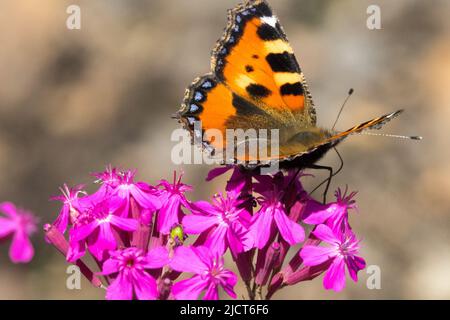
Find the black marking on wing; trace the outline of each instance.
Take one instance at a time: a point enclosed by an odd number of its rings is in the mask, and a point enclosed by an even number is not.
[[[297,96],[304,95],[304,89],[301,83],[299,82],[297,82],[292,84],[290,83],[286,83],[280,87],[280,91],[281,95],[292,95]]]
[[[268,96],[272,93],[271,92],[269,89],[262,85],[256,84],[251,84],[246,87],[246,90],[252,97],[257,98],[263,98]]]
[[[294,54],[289,53],[286,51],[282,53],[271,53],[266,56],[266,60],[274,72],[281,72],[300,73],[301,71],[299,66],[295,58]]]
[[[279,31],[268,24],[267,23],[263,23],[258,27],[257,32],[257,33],[260,38],[261,39],[265,41],[271,41],[281,39],[283,39]]]
[[[247,116],[255,115],[257,114],[264,115],[265,113],[264,111],[254,105],[250,102],[237,95],[233,93],[233,96],[232,103],[235,108],[238,115]]]
[[[261,2],[255,6],[256,11],[259,13],[259,16],[265,16],[269,17],[273,15],[273,13],[271,9],[267,3],[263,2]],[[256,2],[258,1],[253,1]]]

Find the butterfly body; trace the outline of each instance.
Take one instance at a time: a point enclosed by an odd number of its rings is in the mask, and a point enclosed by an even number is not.
[[[316,123],[316,114],[313,101],[307,83],[281,25],[269,6],[264,0],[250,0],[229,11],[227,26],[223,36],[213,50],[211,62],[211,72],[195,80],[187,90],[180,110],[176,116],[191,133],[192,137],[201,137],[203,147],[212,154],[224,154],[229,142],[226,138],[226,129],[239,130],[277,130],[278,153],[274,155],[251,157],[247,155],[236,156],[225,161],[240,164],[248,168],[252,168],[278,162],[281,168],[305,167],[319,160],[325,153],[350,135],[368,129],[377,129],[402,111],[397,111],[363,123],[343,132],[338,132],[318,127]],[[223,139],[216,139],[207,133],[212,129],[223,133]],[[201,122],[201,130],[195,128],[194,122]],[[266,142],[270,145],[271,135]]]

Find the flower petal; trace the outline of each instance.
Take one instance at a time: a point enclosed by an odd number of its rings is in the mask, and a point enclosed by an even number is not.
[[[219,296],[218,289],[217,285],[216,285],[212,282],[210,282],[207,287],[207,289],[204,296],[203,295],[203,300],[219,300]]]
[[[227,294],[231,297],[235,299],[236,299],[237,295],[234,291],[234,287],[237,283],[238,279],[236,275],[232,272],[228,270],[225,270],[221,272],[221,277],[223,280],[221,284],[222,287]]]
[[[212,226],[219,223],[218,218],[215,216],[208,216],[192,214],[191,215],[187,215],[183,218],[182,223],[184,231],[189,234],[198,234],[208,229]]]
[[[365,268],[366,263],[364,259],[358,256],[354,256],[352,257],[348,257],[346,262],[350,277],[351,277],[354,282],[358,282],[357,272]]]
[[[211,232],[210,233],[204,245],[209,248],[212,252],[216,252],[220,254],[221,255],[223,255],[227,249],[226,242],[226,237],[228,228],[225,226],[219,225]]]
[[[142,271],[138,273],[138,277],[134,278],[133,285],[134,283],[134,291],[138,300],[155,300],[159,297],[156,280],[147,273]]]
[[[169,264],[170,259],[169,258],[169,253],[168,251],[165,247],[161,246],[153,249],[148,252],[146,257],[147,261],[147,263],[143,266],[146,268],[150,269],[154,269],[161,268],[168,264]]]
[[[106,300],[132,300],[133,296],[133,287],[130,279],[120,272],[116,279],[108,286],[106,296]]]
[[[18,231],[14,233],[12,242],[9,253],[12,262],[17,263],[26,263],[30,262],[34,255],[34,249],[29,238],[25,232],[21,231]]]
[[[63,205],[63,206],[58,217],[57,218],[54,223],[53,223],[60,232],[63,233],[66,231],[68,225],[70,214],[70,207],[67,205]]]
[[[118,260],[112,259],[108,259],[103,263],[102,270],[103,271],[98,274],[107,275],[113,274],[119,272],[120,265]]]
[[[312,233],[319,239],[326,242],[331,244],[335,244],[340,243],[340,241],[329,227],[323,224],[321,224],[316,227],[316,228]]]
[[[306,245],[308,246],[304,246],[300,252],[300,255],[303,260],[304,265],[309,266],[315,266],[323,263],[331,258],[332,258],[337,255],[335,254],[337,253],[333,252],[333,248],[328,247],[314,246]]]
[[[200,260],[206,267],[209,271],[211,269],[214,261],[214,258],[217,257],[222,256],[222,254],[215,252],[211,250],[207,246],[201,245],[203,246],[190,246],[190,247],[194,253],[198,256]],[[220,260],[216,262],[220,263]]]
[[[6,237],[7,236],[11,234],[16,228],[16,224],[12,220],[5,218],[0,218],[0,238]]]
[[[328,290],[328,289],[332,289],[337,292],[341,291],[345,286],[345,266],[344,259],[340,257],[336,257],[330,266],[324,277],[323,282],[324,288]]]
[[[149,192],[145,192],[140,189],[136,186],[131,184],[130,188],[130,192],[131,194],[138,204],[147,209],[154,211],[158,210],[162,206],[161,202],[157,196]]]
[[[99,221],[95,220],[90,223],[89,224],[74,228],[70,230],[70,241],[74,241],[77,242],[82,240],[86,238],[92,234],[95,229],[99,226]]]
[[[9,202],[2,202],[4,203],[0,203],[0,212],[1,212],[10,217],[14,217],[17,215],[17,211],[18,211],[16,207],[13,203]]]
[[[326,220],[336,213],[338,206],[336,203],[329,204],[325,205],[311,199],[311,200],[307,201],[304,211],[305,212],[303,220],[306,223],[315,225],[324,223]]]
[[[274,214],[274,218],[279,230],[282,237],[291,245],[299,243],[303,241],[305,236],[304,231],[301,225],[296,222],[292,220],[281,210],[277,209]]]
[[[230,249],[233,254],[233,256],[237,256],[237,254],[244,251],[244,242],[249,239],[247,238],[243,228],[239,228],[239,223],[236,223],[229,227],[226,235],[227,237],[227,243],[230,248]],[[250,247],[252,242],[250,238]]]
[[[174,256],[169,264],[171,268],[177,271],[184,272],[189,272],[199,274],[208,269],[207,265],[203,262],[193,250],[191,246],[189,247],[181,246],[175,249]]]
[[[128,218],[124,218],[117,216],[113,215],[109,215],[110,223],[122,230],[129,231],[134,231],[138,229],[139,224],[137,220]]]
[[[180,197],[176,195],[173,195],[168,198],[167,202],[163,204],[163,205],[159,211],[157,219],[157,227],[159,231],[164,234],[169,234],[171,229],[174,225],[179,223],[179,213],[181,209],[181,201]]]
[[[176,300],[197,300],[200,295],[202,291],[206,288],[207,284],[201,277],[197,275],[189,279],[183,280],[176,283],[172,286],[172,292]]]
[[[85,241],[80,241],[78,242],[74,241],[70,241],[68,251],[66,256],[66,260],[73,263],[74,262],[84,256],[85,252]]]
[[[112,250],[116,249],[117,243],[113,234],[109,223],[101,223],[98,230],[97,237],[88,239],[88,247],[91,254],[99,260],[103,260],[103,256],[105,251]]]
[[[252,222],[249,228],[250,235],[251,235],[255,242],[254,246],[255,246],[261,249],[265,246],[270,236],[272,223],[273,223],[273,214],[269,208],[264,210],[259,210],[253,217]]]
[[[193,212],[198,214],[207,215],[212,215],[216,213],[217,209],[210,203],[206,201],[199,201],[192,203],[190,207],[192,211]]]

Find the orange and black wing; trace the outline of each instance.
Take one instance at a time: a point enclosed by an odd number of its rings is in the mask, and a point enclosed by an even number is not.
[[[259,0],[252,0],[238,6],[228,12],[228,24],[223,36],[218,42],[213,52],[211,63],[212,72],[198,79],[187,89],[181,109],[177,115],[194,136],[203,136],[203,145],[212,151],[225,148],[226,142],[203,134],[212,128],[222,132],[225,139],[225,129],[280,129],[280,139],[287,139],[290,134],[301,128],[315,126],[315,113],[311,97],[308,92],[306,82],[284,32],[276,17],[265,1]],[[194,126],[195,121],[201,121],[201,130]]]
[[[222,39],[218,42],[213,52],[211,67],[217,78],[239,96],[272,114],[282,118],[288,126],[291,122],[300,123],[305,126],[310,125],[315,125],[315,112],[305,79],[284,31],[269,5],[264,0],[252,0],[240,5],[228,12],[228,24]]]

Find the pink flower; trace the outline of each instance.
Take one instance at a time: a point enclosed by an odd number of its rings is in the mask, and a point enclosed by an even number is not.
[[[356,209],[356,201],[353,199],[357,192],[352,192],[347,195],[347,186],[343,194],[339,187],[335,193],[336,202],[324,205],[312,199],[308,201],[305,211],[306,213],[303,221],[308,224],[325,224],[334,230],[337,228],[343,230],[350,227],[348,221],[348,209]]]
[[[69,188],[65,183],[60,189],[62,195],[52,197],[51,200],[57,200],[63,202],[63,206],[61,210],[59,215],[53,224],[61,233],[65,233],[68,225],[71,220],[71,214],[76,210],[79,203],[78,200],[79,200],[78,195],[84,191],[82,191],[83,185],[79,185],[72,188]]]
[[[207,176],[206,181],[210,181],[226,173],[230,170],[233,169],[232,175],[228,181],[227,180],[226,191],[231,191],[240,187],[244,193],[250,191],[247,189],[251,189],[252,182],[252,178],[257,175],[252,171],[243,169],[239,166],[227,165],[229,166],[220,167],[210,170]],[[242,188],[242,183],[245,183],[243,187]]]
[[[192,247],[194,246],[184,247],[182,246],[175,249],[175,253],[170,263],[170,267],[175,270],[181,272],[187,272],[196,274],[192,278],[180,281],[173,285],[172,292],[175,298],[179,300],[197,300],[202,292],[206,291],[203,298],[205,300],[217,300],[219,296],[218,292],[219,286],[223,288],[225,292],[233,298],[237,298],[233,288],[237,282],[237,276],[232,272],[224,268],[224,262],[222,257],[216,252],[211,252],[206,246]]]
[[[12,241],[9,253],[11,261],[15,263],[26,263],[30,262],[34,255],[34,249],[29,238],[36,230],[36,220],[32,213],[15,207],[15,205],[9,202],[0,203],[0,212],[4,214],[7,217],[0,217],[0,239],[8,237],[12,235]]]
[[[102,183],[102,187],[114,189],[116,187],[120,184],[121,177],[121,173],[117,168],[113,167],[110,165],[108,165],[105,171],[101,172],[92,173],[91,175],[97,178],[97,183]]]
[[[287,193],[285,177],[281,174],[278,174],[273,177],[267,176],[262,176],[258,177],[259,182],[254,189],[262,195],[258,200],[261,206],[258,212],[252,217],[252,221],[249,230],[255,241],[255,247],[262,249],[267,243],[275,226],[277,227],[282,237],[288,244],[293,245],[298,243],[304,240],[304,231],[300,224],[290,219],[287,214],[283,200],[283,196]],[[294,183],[291,187],[296,187]]]
[[[155,248],[146,254],[140,249],[134,247],[130,247],[123,250],[119,250],[110,252],[110,258],[105,261],[103,265],[102,275],[115,275],[113,282],[108,286],[106,296],[107,300],[131,300],[136,297],[139,300],[154,300],[158,298],[157,281],[145,269],[156,269],[161,268],[168,263],[168,253],[166,249],[162,247]]]
[[[309,266],[316,266],[328,262],[326,265],[328,269],[325,275],[323,282],[325,289],[332,289],[335,291],[341,291],[345,286],[345,267],[346,265],[352,279],[357,283],[357,275],[358,271],[365,268],[365,263],[364,259],[358,256],[359,248],[359,242],[351,230],[347,228],[343,233],[338,230],[333,230],[329,227],[323,224],[318,226],[313,233],[317,238],[325,242],[328,246],[315,246],[307,245],[300,251],[300,255],[303,260],[304,265]]]
[[[70,246],[67,259],[72,262],[77,260],[84,255],[86,243],[88,246],[89,250],[96,259],[100,261],[104,259],[104,255],[105,251],[117,249],[117,242],[113,232],[113,228],[117,231],[135,231],[138,227],[138,221],[134,219],[124,218],[116,215],[117,209],[121,204],[120,201],[109,199],[94,205],[90,209],[80,212],[73,223],[73,227],[70,231]]]
[[[191,205],[193,215],[188,215],[183,218],[183,226],[186,233],[197,234],[207,231],[208,235],[204,245],[211,249],[216,251],[222,256],[229,247],[234,256],[251,248],[253,240],[247,233],[247,228],[250,222],[251,218],[250,214],[241,205],[245,202],[238,199],[242,185],[235,190],[227,192],[227,199],[221,195],[216,195],[213,199],[213,203],[211,204],[205,201],[200,201]]]
[[[141,208],[153,212],[159,209],[162,204],[157,194],[157,191],[149,185],[143,182],[134,182],[135,171],[127,170],[129,171],[122,172],[120,180],[111,193],[111,197],[117,197],[122,200],[118,213],[121,217],[128,217],[130,214],[130,198],[132,197]]]
[[[160,197],[162,205],[157,217],[157,227],[159,232],[166,235],[170,233],[171,228],[175,225],[179,224],[183,215],[182,206],[189,209],[189,203],[185,197],[184,193],[192,190],[192,187],[182,183],[181,182],[182,174],[177,181],[176,176],[176,172],[174,172],[174,179],[172,184],[165,180],[160,180],[160,186],[165,187],[161,192]]]

